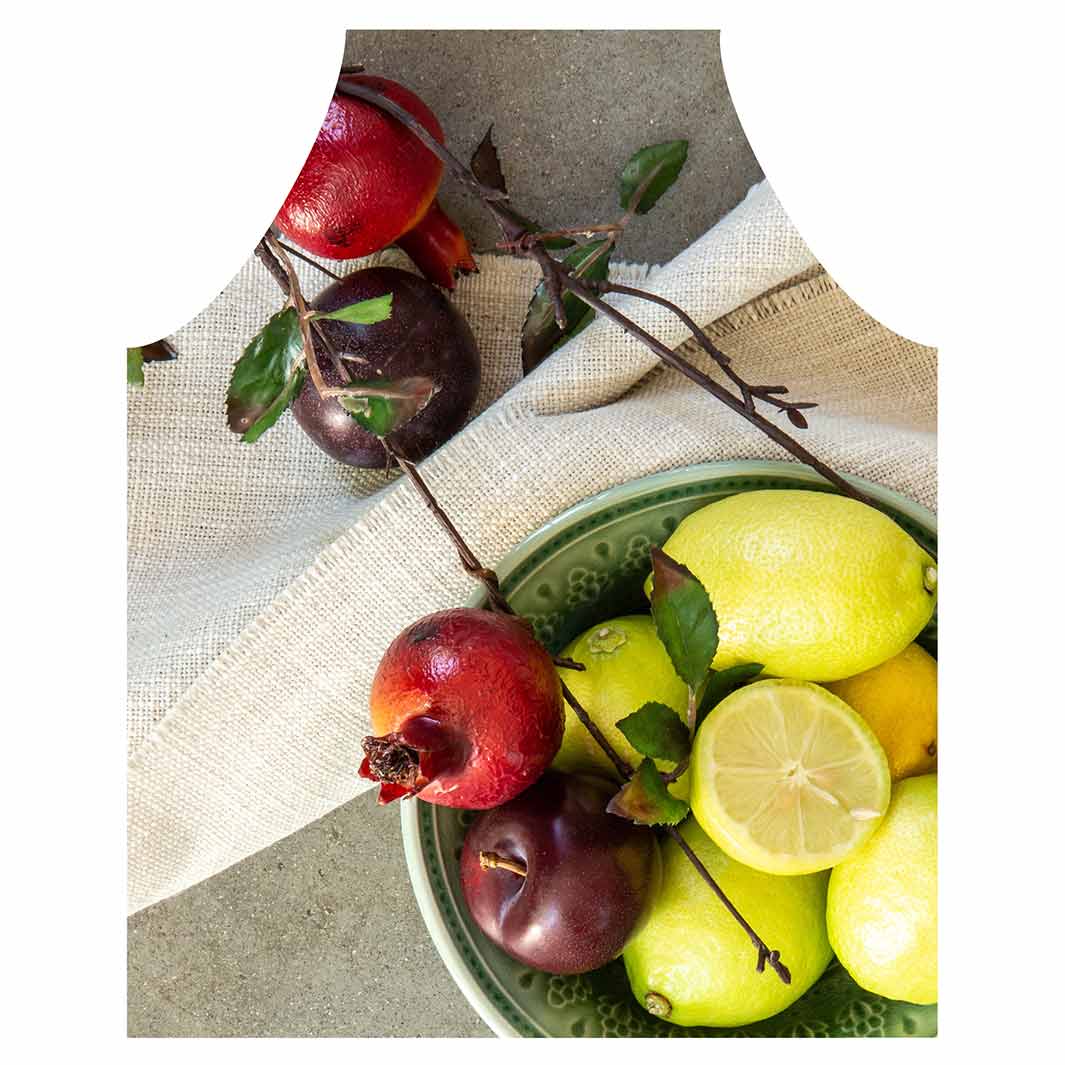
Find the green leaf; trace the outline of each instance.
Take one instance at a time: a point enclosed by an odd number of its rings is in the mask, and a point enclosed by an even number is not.
[[[338,402],[348,411],[361,427],[379,436],[384,436],[403,426],[424,409],[438,390],[432,379],[424,376],[414,376],[393,380],[381,378],[354,381],[345,386],[346,394],[337,396]]]
[[[268,428],[273,425],[298,391],[295,381],[297,366],[303,357],[303,341],[296,309],[289,307],[270,318],[262,330],[251,340],[234,366],[226,399],[227,420],[230,430],[241,434],[245,442],[253,442]]]
[[[618,728],[634,748],[641,754],[651,758],[664,760],[677,764],[688,755],[690,748],[690,738],[688,729],[674,709],[659,702],[649,701],[634,712],[616,723]]]
[[[143,349],[139,347],[127,348],[127,384],[139,388],[144,386],[143,359]]]
[[[254,443],[265,431],[273,426],[298,394],[303,385],[306,375],[305,363],[297,363],[284,387],[275,399],[241,437],[243,443]]]
[[[546,291],[545,283],[541,281],[534,291],[522,330],[522,351],[523,373],[528,374],[559,345],[577,334],[593,320],[595,312],[569,291],[562,298],[568,324],[565,332],[559,329],[554,316],[554,307]],[[576,277],[590,281],[606,280],[611,246],[609,240],[600,240],[575,248],[563,261]]]
[[[619,194],[621,206],[626,211],[634,209],[640,214],[646,214],[676,180],[686,160],[688,148],[688,140],[677,140],[643,148],[631,157],[619,175]],[[653,171],[653,176],[640,196],[639,203],[634,205],[632,201]]]
[[[745,663],[711,673],[697,710],[696,719],[696,728],[709,713],[715,707],[728,695],[761,673],[764,667],[758,663]]]
[[[381,296],[353,303],[329,312],[318,312],[313,315],[314,319],[335,320],[350,323],[369,325],[388,319],[391,314],[393,294],[388,293]]]
[[[716,615],[706,591],[689,569],[668,556],[659,547],[652,547],[653,583],[651,597],[651,611],[659,638],[667,650],[677,673],[693,691],[703,683],[717,650],[718,628]]]
[[[144,386],[144,366],[148,363],[160,361],[170,361],[177,358],[177,352],[167,339],[163,339],[142,346],[127,348],[127,384],[140,388]]]
[[[689,810],[688,803],[671,795],[651,758],[645,758],[629,781],[616,793],[607,806],[608,812],[635,822],[648,825],[675,825],[684,820]]]

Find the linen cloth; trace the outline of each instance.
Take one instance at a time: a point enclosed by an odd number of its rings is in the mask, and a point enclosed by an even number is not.
[[[368,723],[368,690],[379,658],[395,634],[421,614],[464,603],[475,588],[412,487],[394,475],[346,468],[319,452],[287,413],[255,446],[244,445],[226,428],[223,405],[231,365],[245,344],[280,303],[279,289],[253,257],[212,305],[175,336],[178,362],[147,367],[145,388],[129,395],[128,774],[128,908],[131,913],[200,881],[322,816],[368,787],[355,773]],[[419,466],[435,494],[486,566],[564,508],[612,485],[691,462],[790,456],[607,320],[599,319],[526,378],[520,376],[519,331],[538,269],[527,261],[483,255],[479,274],[460,281],[453,298],[478,339],[484,362],[476,419]],[[817,401],[802,442],[836,468],[882,483],[932,507],[936,492],[936,351],[897,336],[862,312],[819,266],[764,181],[715,227],[664,267],[620,265],[612,276],[670,298],[704,324],[750,382],[787,384],[796,399]],[[718,372],[668,310],[632,298],[610,296],[629,316],[712,374]],[[317,292],[323,280],[309,265],[297,264],[305,293]],[[378,263],[405,265],[402,254],[391,250],[340,270]]]

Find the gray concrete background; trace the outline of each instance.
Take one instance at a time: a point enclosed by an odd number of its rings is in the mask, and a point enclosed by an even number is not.
[[[378,808],[366,794],[292,836],[180,895],[136,914],[128,921],[128,1033],[132,1036],[490,1036],[437,957],[416,907],[403,860],[397,807]],[[631,153],[646,144],[685,136],[690,141],[689,162],[680,179],[649,216],[635,221],[621,244],[620,258],[661,263],[675,255],[730,210],[762,175],[732,109],[721,68],[716,31],[475,31],[356,31],[348,34],[345,59],[409,85],[435,110],[456,153],[467,159],[491,122],[514,206],[545,225],[564,226],[610,221],[617,215],[616,173]],[[473,202],[446,180],[440,198],[478,250],[490,247],[497,234]]]

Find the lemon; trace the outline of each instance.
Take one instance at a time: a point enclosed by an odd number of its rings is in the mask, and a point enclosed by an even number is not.
[[[900,781],[881,829],[856,853],[832,870],[827,898],[827,919],[830,941],[841,963],[860,986],[884,997],[920,1004],[937,1002],[937,775],[931,774]]]
[[[622,954],[632,991],[642,1006],[678,1025],[737,1026],[767,1018],[790,1006],[818,980],[832,958],[824,916],[828,873],[782,878],[755,871],[731,859],[689,818],[679,831],[738,910],[791,972],[791,984],[785,985],[771,968],[756,972],[757,953],[747,935],[707,886],[674,840],[667,839],[662,847],[663,877],[659,892],[643,925]]]
[[[632,615],[617,618],[592,627],[571,643],[562,653],[587,667],[582,671],[559,669],[560,675],[593,721],[618,753],[632,765],[637,765],[641,758],[616,726],[616,722],[637,710],[647,701],[656,701],[671,707],[685,720],[687,709],[687,688],[675,670],[649,616]],[[612,763],[566,703],[566,717],[563,741],[553,765],[563,771],[594,770],[617,775]],[[687,774],[683,774],[669,789],[677,797],[686,798],[688,793]],[[672,763],[659,762],[659,769],[672,769]]]
[[[876,735],[886,753],[893,780],[934,772],[937,766],[937,662],[917,644],[911,644],[900,653],[878,666],[850,678],[824,685],[861,715]]]
[[[719,647],[713,665],[717,670],[744,662],[761,662],[767,674],[822,682],[852,676],[887,660],[912,642],[930,618],[935,608],[937,576],[934,560],[907,533],[880,511],[844,496],[805,490],[761,490],[736,494],[706,506],[683,519],[662,549],[690,569],[706,588],[719,620]]]
[[[886,756],[872,731],[857,713],[823,687],[801,680],[773,679],[756,682],[729,694],[706,718],[696,734],[691,757],[691,808],[700,825],[719,846],[738,861],[768,873],[794,875],[830,868],[855,850],[876,830],[889,804],[891,781]]]

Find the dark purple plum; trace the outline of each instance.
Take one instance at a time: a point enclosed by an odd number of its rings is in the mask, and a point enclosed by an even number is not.
[[[558,974],[582,973],[601,967],[617,956],[637,929],[658,888],[662,867],[653,831],[606,812],[606,806],[618,786],[595,776],[564,774],[550,769],[532,786],[512,800],[479,816],[467,833],[461,860],[461,885],[473,920],[489,939],[514,958],[535,969]]]
[[[408,271],[386,267],[373,267],[356,272],[322,290],[311,306],[324,312],[391,292],[393,296],[391,318],[371,326],[323,320],[319,324],[339,354],[353,357],[345,362],[353,378],[428,376],[439,388],[425,408],[393,435],[410,460],[418,461],[448,439],[465,423],[479,389],[481,360],[476,343],[465,319],[437,287]],[[386,463],[385,450],[375,435],[361,428],[333,396],[323,400],[309,376],[291,408],[298,423],[320,448],[340,462],[359,467],[383,467]],[[344,384],[330,356],[321,354],[318,360],[326,383],[331,387]]]

